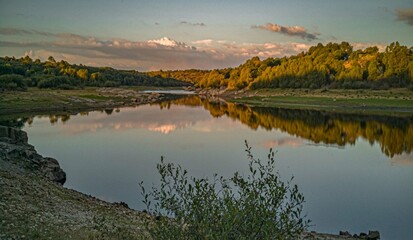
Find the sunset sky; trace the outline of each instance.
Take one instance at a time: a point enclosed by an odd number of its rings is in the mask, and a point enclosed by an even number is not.
[[[357,49],[375,45],[382,49],[389,43],[396,41],[409,46],[413,46],[413,0],[296,0],[278,1],[274,0],[250,1],[239,0],[179,1],[93,0],[86,1],[38,0],[25,1],[19,0],[10,1],[0,0],[0,56],[11,56],[20,57],[26,55],[44,60],[51,55],[57,60],[65,60],[71,63],[99,66],[108,66],[120,69],[135,69],[141,71],[197,68],[204,69],[231,67],[237,66],[253,56],[258,56],[262,59],[269,57],[281,57],[305,51],[311,46],[321,43],[348,41]]]

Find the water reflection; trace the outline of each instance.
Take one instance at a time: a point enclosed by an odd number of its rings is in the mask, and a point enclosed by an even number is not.
[[[136,110],[127,108],[119,109],[108,109],[100,110],[109,116],[122,111],[124,117],[117,122],[110,121],[103,117],[100,121],[92,123],[88,121],[76,125],[76,129],[69,130],[74,134],[85,131],[95,131],[100,128],[111,128],[118,130],[136,128],[143,128],[165,134],[193,125],[197,122],[206,120],[201,116],[191,114],[186,111],[179,112],[179,108],[172,114],[166,111],[160,114],[153,115],[151,108],[155,105],[163,109],[169,109],[172,105],[181,106],[203,107],[214,117],[226,116],[245,125],[254,130],[261,128],[268,130],[276,129],[294,136],[289,139],[272,140],[261,144],[267,147],[275,147],[283,145],[298,146],[303,144],[302,139],[310,140],[317,145],[325,146],[342,147],[348,144],[354,145],[359,137],[365,139],[372,145],[378,143],[383,153],[392,159],[392,163],[397,164],[403,162],[403,165],[412,163],[411,154],[413,147],[413,116],[401,117],[371,115],[341,114],[333,112],[310,110],[303,110],[276,108],[253,107],[220,101],[211,101],[195,96],[190,96],[166,102],[138,107],[140,112],[138,116],[128,116],[128,111],[132,112]],[[30,125],[33,121],[33,117],[27,117],[10,120],[3,124],[21,127],[26,123]],[[59,121],[64,123],[70,120],[71,114],[42,116],[49,118],[50,123],[54,124]],[[197,126],[199,131],[210,132],[208,123]],[[82,111],[81,116],[90,114]]]
[[[278,169],[286,179],[293,175],[306,198],[309,215],[316,225],[314,230],[322,232],[337,232],[344,229],[355,233],[372,229],[379,229],[385,239],[406,239],[412,235],[413,210],[411,206],[413,173],[412,132],[412,117],[398,117],[368,116],[320,111],[256,108],[217,101],[208,101],[194,96],[172,101],[110,111],[110,115],[103,110],[76,114],[50,115],[34,118],[21,118],[13,121],[17,124],[27,123],[23,129],[28,132],[30,142],[43,156],[51,156],[59,160],[68,177],[66,186],[108,201],[123,201],[135,209],[144,209],[136,190],[137,182],[142,181],[149,184],[158,182],[156,166],[161,156],[165,156],[168,161],[180,164],[193,175],[199,177],[217,173],[229,177],[235,171],[242,173],[247,172],[247,163],[243,149],[243,140],[247,139],[259,157],[264,158],[268,148],[272,147],[277,150]]]
[[[233,103],[219,102],[212,102],[196,97],[175,100],[171,102],[161,104],[161,106],[167,106],[171,104],[191,106],[202,106],[209,111],[212,116],[217,117],[225,115],[231,118],[239,121],[253,129],[262,128],[269,130],[276,129],[289,133],[291,135],[310,140],[315,143],[342,146],[349,144],[354,145],[359,137],[368,140],[370,144],[379,143],[382,151],[386,156],[393,157],[396,155],[412,153],[413,145],[413,116],[405,117],[378,116],[372,115],[342,114],[331,112],[311,110],[303,110],[276,108],[250,107]],[[271,143],[275,146],[281,142]],[[299,144],[290,142],[289,144]]]

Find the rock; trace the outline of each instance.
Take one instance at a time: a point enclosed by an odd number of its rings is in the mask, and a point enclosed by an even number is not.
[[[59,164],[57,160],[53,158],[47,157],[44,158],[45,161],[42,162],[41,171],[42,171],[44,176],[55,182],[59,183],[63,185],[65,183],[66,179],[66,173],[61,169]]]
[[[370,240],[376,240],[380,239],[380,235],[379,231],[369,231],[368,236],[367,234],[367,239]]]
[[[44,157],[37,153],[35,149],[32,145],[28,144],[28,140],[27,133],[21,130],[4,126],[0,126],[0,157],[4,160],[10,162],[14,162],[18,161],[22,163],[22,165],[31,170],[37,172],[50,180],[63,185],[66,180],[66,176],[65,172],[61,169],[59,164],[57,160],[53,158]]]
[[[0,126],[0,141],[7,141],[11,143],[18,144],[27,144],[28,140],[27,134],[23,131],[13,128],[2,126]]]
[[[115,202],[114,205],[116,205],[126,208],[130,209],[129,208],[128,204],[122,201],[120,202]]]
[[[353,236],[347,231],[340,231],[339,234],[341,236],[351,236],[349,237]]]

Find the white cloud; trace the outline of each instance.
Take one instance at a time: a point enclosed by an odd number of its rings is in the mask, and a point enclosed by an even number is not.
[[[133,69],[141,71],[156,70],[192,69],[210,69],[232,67],[238,66],[251,57],[258,56],[262,59],[270,57],[281,57],[293,55],[305,51],[315,44],[294,42],[284,43],[271,42],[263,43],[238,43],[225,40],[202,39],[189,43],[192,45],[166,37],[145,41],[134,41],[123,39],[103,39],[91,36],[85,36],[69,33],[60,33],[56,34],[37,31],[8,28],[0,29],[0,34],[7,36],[0,41],[0,48],[17,48],[31,57],[45,60],[50,56],[54,56],[56,60],[64,60],[71,63],[95,66],[107,66],[122,69]],[[355,49],[365,48],[369,46],[378,45],[380,50],[384,50],[386,44],[360,43],[353,43]],[[26,41],[6,41],[8,36],[13,34],[22,37],[26,36]],[[47,39],[39,40],[34,41],[32,37],[35,33]]]
[[[158,45],[170,47],[188,48],[195,50],[195,48],[188,45],[182,42],[178,42],[174,40],[167,37],[163,37],[163,38],[152,40],[147,41],[147,43],[152,44],[152,43]]]

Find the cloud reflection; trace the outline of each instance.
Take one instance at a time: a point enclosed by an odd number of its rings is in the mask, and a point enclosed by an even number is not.
[[[74,135],[90,132],[98,132],[106,129],[118,131],[125,131],[133,129],[145,129],[149,131],[165,134],[169,134],[184,128],[193,127],[195,131],[202,131],[200,132],[211,131],[215,127],[216,121],[209,119],[209,113],[202,110],[202,108],[189,108],[182,106],[173,106],[167,110],[148,105],[132,108],[123,108],[118,112],[114,112],[109,116],[103,111],[97,111],[91,112],[86,116],[80,115],[72,116],[68,122],[60,126],[65,134]],[[53,117],[44,118],[44,116],[35,117],[38,120],[45,121],[49,120],[50,124],[62,124],[56,120],[51,121],[51,119],[57,119],[60,117],[52,115]],[[228,125],[217,128],[227,129]]]
[[[285,146],[291,147],[295,148],[304,145],[304,143],[303,139],[291,137],[284,137],[284,138],[273,140],[269,140],[260,144],[266,148],[273,148]]]
[[[413,165],[413,153],[404,153],[402,154],[393,156],[390,160],[391,165],[402,166],[409,166]]]

